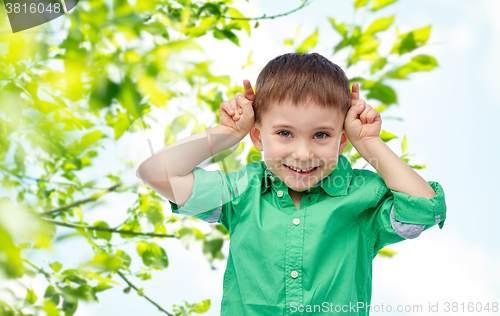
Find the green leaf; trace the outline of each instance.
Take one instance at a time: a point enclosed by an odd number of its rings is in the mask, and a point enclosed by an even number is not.
[[[345,47],[347,47],[352,44],[352,39],[350,38],[345,38],[337,44],[334,48],[334,53],[335,53]]]
[[[159,203],[155,206],[149,207],[146,212],[146,214],[148,221],[154,225],[158,224],[163,222],[164,218],[163,210],[162,209],[160,204]]]
[[[403,154],[406,153],[407,147],[407,138],[405,135],[404,137],[401,144],[402,152]]]
[[[396,254],[397,254],[396,252],[386,247],[382,247],[384,248],[380,249],[377,255],[384,257],[392,257]]]
[[[89,105],[91,109],[96,110],[110,106],[113,98],[117,95],[119,89],[118,85],[106,77],[100,76],[92,82],[91,92],[90,94]]]
[[[25,165],[26,153],[21,145],[19,145],[16,150],[14,157],[15,162],[18,170],[19,170],[20,173],[25,173],[26,169]]]
[[[387,63],[387,58],[385,57],[380,57],[374,62],[373,63],[370,70],[370,73],[373,74],[379,71],[384,68],[384,67]]]
[[[57,262],[54,262],[48,265],[57,273],[58,272],[59,272],[62,267],[62,264],[56,261]]]
[[[185,34],[192,37],[200,37],[206,34],[208,30],[214,27],[216,23],[216,18],[212,16],[210,17],[203,17],[199,25],[199,26],[186,27],[184,31]]]
[[[99,282],[93,289],[94,292],[101,292],[105,290],[113,288],[112,287],[112,286],[104,282]]]
[[[426,167],[426,165],[424,164],[422,165],[410,165],[411,168],[416,169],[425,169]]]
[[[147,272],[141,267],[141,271],[144,271],[142,272],[134,274],[143,281],[144,281],[152,279],[151,274]]]
[[[224,257],[221,251],[224,241],[224,235],[217,230],[212,230],[210,234],[207,234],[205,239],[203,242],[203,252],[208,261],[211,262],[216,258],[223,259]]]
[[[385,142],[387,142],[391,140],[391,139],[398,138],[397,136],[391,133],[384,130],[382,130],[380,134],[380,138]]]
[[[413,57],[411,61],[405,65],[404,65],[386,73],[383,77],[384,78],[386,77],[396,79],[407,79],[407,76],[409,73],[421,71],[429,71],[433,69],[438,66],[438,62],[434,57],[427,55],[420,55]]]
[[[121,265],[124,267],[129,268],[132,260],[130,256],[125,252],[119,249],[116,252],[115,258],[117,258],[121,261]]]
[[[56,306],[58,305],[60,300],[60,296],[56,291],[53,285],[49,285],[46,290],[44,296],[44,300],[49,300],[53,302]]]
[[[374,34],[378,32],[383,31],[390,27],[394,20],[395,16],[393,14],[393,16],[385,18],[380,18],[376,20],[369,26],[365,32],[365,33],[370,34]]]
[[[328,17],[328,18],[331,23],[333,28],[344,38],[348,37],[347,36],[347,32],[345,24],[339,23],[337,23],[335,19],[330,17]]]
[[[150,52],[150,55],[154,55],[157,61],[158,61],[157,65],[164,67],[166,63],[162,62],[169,59],[171,54],[175,53],[179,53],[186,50],[196,50],[203,51],[200,45],[195,42],[194,40],[190,39],[185,39],[187,40],[170,41],[167,43],[159,46]]]
[[[81,153],[82,152],[89,148],[102,138],[105,137],[105,134],[99,130],[97,130],[87,134],[82,137],[79,143],[78,149]]]
[[[30,288],[28,288],[25,300],[25,304],[28,305],[32,305],[37,301],[37,297],[34,291]]]
[[[251,28],[249,22],[249,20],[236,20],[236,21],[240,27],[241,26],[247,33],[249,37],[251,34]],[[227,11],[226,13],[229,14],[230,17],[239,18],[243,18],[245,17],[241,12],[236,9],[232,7],[230,7]]]
[[[392,48],[391,54],[396,53],[400,55],[410,52],[417,48],[422,46],[426,43],[430,35],[431,27],[430,25],[425,27],[418,29],[399,35],[399,30],[400,29],[396,28],[397,39]]]
[[[140,224],[137,220],[129,220],[123,225],[121,231],[127,231],[138,232],[142,231],[142,228]],[[136,235],[124,233],[120,232],[120,237],[130,239],[128,238],[132,238]]]
[[[107,242],[111,241],[112,235],[112,233],[108,231],[95,231],[96,238],[99,239],[103,239],[109,241]],[[109,224],[103,221],[96,221],[93,225],[94,227],[98,227],[109,228]]]
[[[205,300],[198,303],[193,304],[191,307],[191,311],[200,314],[202,314],[208,311],[211,305],[211,301],[209,300]]]
[[[175,142],[177,139],[172,132],[172,123],[168,125],[167,124],[164,135],[164,146],[167,146]]]
[[[115,123],[114,124],[114,132],[115,140],[119,139],[123,134],[131,125],[131,124],[128,113],[124,112],[125,113],[119,112],[117,114],[117,119]]]
[[[64,310],[64,316],[72,316],[76,311],[78,307],[78,300],[70,301],[69,301],[65,299],[63,301],[62,308],[63,312]]]
[[[48,316],[60,316],[60,310],[62,309],[57,308],[57,305],[53,302],[48,300],[44,302],[43,310],[47,315]]]
[[[355,63],[359,57],[361,59],[373,62],[379,58],[377,51],[377,49],[380,44],[380,40],[377,38],[369,34],[363,34],[358,40],[352,43],[352,45],[355,49],[352,55],[353,61],[352,63],[349,63],[349,65]]]
[[[132,81],[128,75],[124,80],[119,87],[119,91],[117,95],[117,99],[123,108],[127,110],[127,111],[132,117],[133,122],[138,118],[143,115],[143,111],[141,105],[139,104],[141,97],[138,91],[136,85]]]
[[[371,10],[372,11],[376,11],[384,7],[397,1],[398,0],[373,0],[373,4]]]
[[[230,30],[226,29],[214,29],[213,34],[216,39],[220,39],[220,40],[228,38],[226,39],[228,39],[239,47],[240,46],[239,42],[239,38]]]
[[[383,104],[383,103],[375,107],[374,109],[380,113],[386,110],[389,106],[387,104]],[[384,119],[385,121],[389,120],[393,120],[402,121],[402,119],[398,117],[391,117],[385,116]]]
[[[75,214],[78,216],[80,223],[83,219],[83,213],[81,209],[82,208],[76,207],[73,210],[74,214]]]
[[[98,250],[93,259],[86,264],[88,266],[94,267],[104,271],[115,271],[122,267],[121,265],[122,261],[114,256],[112,256],[106,252],[101,250]],[[101,281],[105,281],[109,283],[116,283],[116,282],[106,278],[102,277],[98,274],[92,272],[88,270],[81,269],[76,271],[70,269],[61,273],[64,275],[68,274],[68,278],[73,282],[80,284],[85,284],[86,280],[95,279]],[[96,248],[99,249],[97,245],[94,244]]]
[[[390,87],[381,83],[382,82],[377,82],[372,85],[365,84],[364,87],[362,85],[363,90],[369,89],[369,93],[367,94],[367,98],[375,99],[379,100],[383,103],[389,105],[396,103],[397,103],[397,95],[395,91]]]
[[[165,250],[154,243],[149,243],[145,241],[137,241],[137,252],[141,257],[144,264],[149,267],[156,269],[163,269],[168,267],[168,259]]]
[[[311,35],[305,40],[304,40],[300,46],[296,48],[295,52],[301,54],[303,54],[309,51],[314,47],[317,45],[318,39],[318,29],[316,29],[314,33]]]
[[[247,58],[247,62],[243,65],[242,64],[242,69],[243,69],[255,63],[252,61],[251,60],[252,55],[253,51],[254,50],[251,50]]]
[[[188,114],[184,114],[186,115],[181,115],[175,118],[173,122],[169,126],[169,132],[174,135],[178,134],[185,129],[190,120],[191,120],[192,116]],[[167,134],[167,129],[166,132]]]
[[[358,9],[366,5],[370,0],[354,0],[355,9],[357,10]]]
[[[205,4],[199,8],[197,14],[198,16],[205,11],[209,12],[210,14],[211,17],[212,15],[217,17],[217,19],[221,16],[221,12],[220,7],[215,4],[211,3],[207,3]]]
[[[226,86],[227,88],[230,84],[230,77],[225,75],[219,76],[215,76],[210,73],[206,78],[207,79],[207,83],[220,83]]]
[[[183,227],[177,231],[178,236],[179,234],[178,240],[179,238],[186,249],[190,249],[191,245],[197,241],[200,240],[204,239],[204,235],[199,229],[192,227],[194,228]]]

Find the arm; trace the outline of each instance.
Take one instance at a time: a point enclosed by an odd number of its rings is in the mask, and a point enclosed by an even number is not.
[[[346,116],[344,129],[348,138],[361,156],[367,161],[379,172],[379,176],[374,178],[372,191],[378,194],[373,199],[377,201],[377,206],[368,210],[357,218],[368,234],[376,241],[373,249],[377,250],[386,245],[406,239],[415,238],[423,231],[439,223],[441,229],[446,218],[446,208],[444,192],[441,186],[435,181],[426,181],[394,153],[383,141],[380,137],[381,121],[380,113],[359,98],[359,86],[356,82],[352,87],[351,107]]]
[[[366,143],[356,148],[361,156],[371,164],[378,172],[383,179],[386,185],[389,189],[407,194],[413,197],[423,197],[430,199],[436,195],[432,188],[422,177],[395,154],[383,141],[379,136]]]
[[[224,125],[218,125],[210,129],[180,140],[160,150],[140,164],[137,174],[146,184],[161,195],[181,206],[188,200],[191,195],[194,182],[193,169],[204,160],[237,144],[243,138],[238,133]]]
[[[245,95],[238,91],[236,97],[222,103],[219,111],[220,119],[220,125],[178,141],[160,150],[151,157],[142,162],[137,171],[137,176],[158,193],[180,206],[184,205],[192,195],[194,183],[193,169],[199,164],[210,157],[233,146],[246,136],[254,123],[254,114],[253,107],[254,93],[249,81],[244,80]]]
[[[394,153],[383,141],[380,137],[380,133],[382,120],[379,112],[374,109],[363,100],[359,100],[359,84],[354,83],[352,88],[351,101],[351,107],[346,116],[345,123],[345,130],[347,136],[360,155],[377,170],[388,188],[400,192],[405,193],[413,197],[424,197],[429,199],[435,196],[435,192],[432,188],[425,180]]]

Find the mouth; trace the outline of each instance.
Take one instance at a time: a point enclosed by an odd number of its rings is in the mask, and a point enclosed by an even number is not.
[[[285,165],[290,172],[295,175],[299,177],[307,177],[315,173],[315,172],[318,168],[318,166],[311,168],[303,170],[299,169],[296,169],[287,165]]]

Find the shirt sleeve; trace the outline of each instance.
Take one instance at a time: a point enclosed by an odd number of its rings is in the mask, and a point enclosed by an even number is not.
[[[413,197],[407,194],[389,189],[380,177],[381,184],[377,196],[377,202],[376,206],[363,212],[360,222],[367,233],[371,237],[374,242],[374,254],[376,255],[380,249],[388,245],[407,239],[412,239],[418,237],[421,233],[437,224],[442,230],[446,216],[446,208],[444,190],[438,182],[432,181],[427,182],[432,188],[436,195],[430,199],[423,197]]]
[[[234,202],[241,197],[234,192],[230,177],[231,176],[223,174],[220,170],[212,171],[208,171],[196,166],[193,171],[194,179],[193,191],[191,196],[185,204],[179,207],[176,203],[169,201],[173,213],[185,215],[204,220],[209,223],[221,223],[229,232],[234,225],[236,218],[235,206]]]

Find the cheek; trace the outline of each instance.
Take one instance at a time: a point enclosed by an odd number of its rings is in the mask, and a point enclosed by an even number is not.
[[[269,146],[267,149],[265,156],[269,159],[275,160],[277,161],[284,158],[287,155],[285,151],[280,149],[275,146]]]
[[[336,163],[337,164],[339,152],[338,147],[336,147],[333,143],[332,145],[322,148],[316,152],[318,157],[322,162],[322,163],[328,167],[336,168],[335,167]]]

